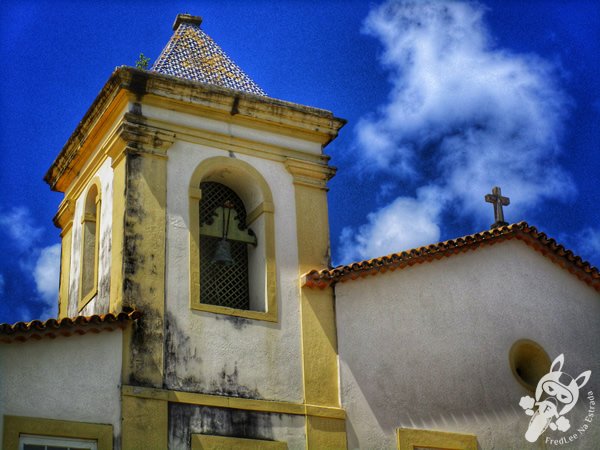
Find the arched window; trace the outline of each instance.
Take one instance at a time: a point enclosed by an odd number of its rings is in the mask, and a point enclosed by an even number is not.
[[[80,296],[79,309],[83,308],[97,292],[98,272],[99,232],[100,218],[100,194],[96,185],[92,185],[89,190],[86,197],[82,219],[82,233],[81,240],[82,244],[81,259]]]
[[[189,291],[191,309],[273,322],[278,321],[275,248],[274,207],[270,188],[260,173],[249,164],[238,159],[223,157],[214,157],[204,160],[195,170],[189,184],[189,227],[190,245],[189,249],[190,277]]]
[[[203,182],[200,186],[202,194],[200,205],[200,282],[201,290],[200,295],[202,303],[216,305],[245,310],[250,310],[248,263],[248,247],[257,245],[256,237],[253,231],[246,226],[246,211],[243,203],[239,196],[231,189],[224,185],[216,182]]]

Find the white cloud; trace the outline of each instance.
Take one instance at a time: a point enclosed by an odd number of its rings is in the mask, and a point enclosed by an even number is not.
[[[8,236],[21,250],[31,247],[40,237],[43,231],[43,229],[39,227],[35,227],[32,222],[29,210],[24,207],[16,207],[4,212],[0,212],[0,225]]]
[[[60,261],[61,250],[60,243],[41,249],[34,271],[34,277],[37,290],[42,300],[46,303],[47,307],[43,314],[49,316],[56,316],[57,312],[58,292],[59,287]]]
[[[445,200],[441,192],[435,187],[419,188],[416,197],[398,197],[390,204],[367,216],[368,223],[359,227],[357,232],[348,227],[342,231],[341,242],[342,261],[348,261],[362,259],[372,256],[380,256],[420,246],[438,241],[440,237],[440,228],[437,224]]]
[[[429,207],[420,203],[431,199],[418,193],[411,198],[401,197],[369,216],[367,224],[360,228],[352,250],[345,245],[345,253],[373,257],[382,249],[379,220],[387,224],[421,223],[424,239],[436,235],[430,230],[439,229],[444,214],[454,217],[468,217],[482,224],[490,223],[489,208],[482,198],[495,185],[501,186],[506,195],[512,196],[508,220],[518,221],[544,198],[564,200],[576,192],[571,176],[557,163],[564,122],[571,102],[559,88],[555,67],[535,55],[517,54],[507,50],[495,48],[483,21],[484,7],[471,2],[408,1],[389,1],[371,12],[365,21],[365,31],[381,41],[384,50],[381,61],[390,71],[391,90],[387,103],[360,120],[355,129],[360,160],[369,159],[374,170],[393,173],[407,189],[417,191],[420,186],[435,186],[438,192],[444,192],[445,201],[433,207],[436,213],[424,213]],[[398,251],[411,246],[420,230],[402,227],[393,234],[408,233],[406,239],[394,238]],[[408,217],[389,218],[393,211]]]

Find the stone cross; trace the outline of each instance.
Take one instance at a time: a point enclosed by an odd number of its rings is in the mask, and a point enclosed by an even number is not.
[[[491,228],[495,228],[508,225],[508,223],[504,221],[503,206],[506,206],[510,204],[510,198],[501,196],[501,191],[500,187],[493,187],[492,194],[485,195],[485,201],[493,204],[494,208],[495,223],[491,225]]]

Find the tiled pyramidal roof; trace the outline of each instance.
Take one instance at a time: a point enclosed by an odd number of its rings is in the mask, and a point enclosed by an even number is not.
[[[150,70],[160,73],[219,86],[249,93],[266,96],[265,92],[238,67],[209,36],[200,29],[201,17],[184,14],[179,14],[176,19],[173,28],[175,32]]]

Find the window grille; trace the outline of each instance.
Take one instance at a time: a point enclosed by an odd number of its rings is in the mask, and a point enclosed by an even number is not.
[[[215,264],[213,260],[217,245],[221,238],[205,235],[200,231],[200,302],[204,303],[246,310],[250,309],[249,300],[248,257],[248,243],[229,239],[233,263],[229,265]],[[200,202],[200,228],[204,224],[211,224],[219,217],[218,212],[227,201],[232,205],[231,218],[236,217],[239,230],[246,230],[246,211],[243,203],[234,191],[220,183],[212,182],[203,182],[200,186],[202,193],[202,198]]]

